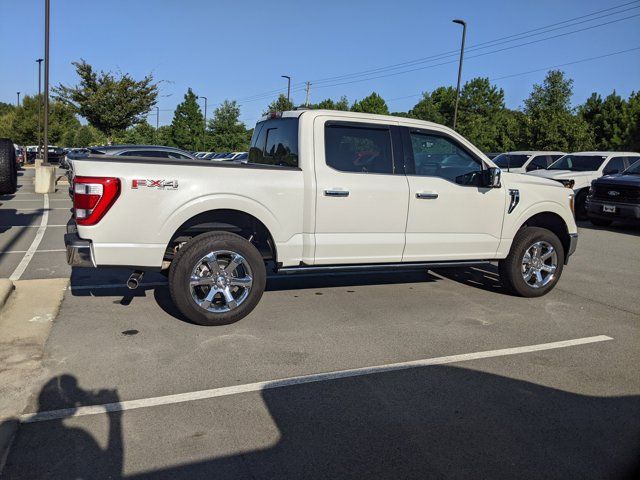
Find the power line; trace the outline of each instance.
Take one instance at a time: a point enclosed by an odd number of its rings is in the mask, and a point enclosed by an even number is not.
[[[636,8],[640,8],[640,4],[626,10],[619,10],[619,9],[632,4],[637,4],[640,0],[636,0],[626,3],[600,10],[576,17],[533,29],[484,42],[469,47],[466,51],[472,51],[494,47],[500,44],[508,43],[543,34],[553,31],[597,20],[605,17],[622,13]],[[358,72],[319,79],[311,82],[315,84],[320,83],[325,83],[335,80],[358,77],[389,70],[398,69],[403,67],[426,62],[439,60],[448,56],[457,54],[458,50],[450,51],[383,67]],[[282,92],[282,88],[269,91],[238,99],[247,102],[260,100],[271,97]],[[588,17],[593,17],[599,14],[612,11],[613,9],[618,11],[561,27],[549,30],[550,28],[584,19]],[[294,84],[295,90],[299,92],[304,90],[304,83]],[[625,18],[588,27],[586,29],[594,28],[625,19]],[[575,33],[586,30],[582,29],[569,33]],[[526,35],[534,32],[539,32],[532,35]],[[555,36],[546,38],[557,38]]]

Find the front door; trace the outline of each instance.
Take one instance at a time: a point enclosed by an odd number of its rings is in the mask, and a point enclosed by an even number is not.
[[[468,260],[491,259],[495,257],[500,240],[507,196],[504,188],[482,188],[479,182],[484,163],[457,139],[445,132],[430,131],[406,128],[403,132],[405,159],[409,189],[409,210],[406,233],[406,245],[403,257],[405,262],[420,261]]]
[[[361,121],[338,122],[322,117],[317,117],[314,126],[314,141],[316,184],[315,264],[385,263],[401,261],[405,242],[405,230],[408,208],[408,184],[403,172],[395,172],[392,143],[391,126],[384,122]]]

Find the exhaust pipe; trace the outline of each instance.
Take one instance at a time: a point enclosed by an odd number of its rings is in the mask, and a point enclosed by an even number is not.
[[[137,270],[132,273],[127,281],[127,287],[132,290],[137,289],[144,275],[144,272]]]

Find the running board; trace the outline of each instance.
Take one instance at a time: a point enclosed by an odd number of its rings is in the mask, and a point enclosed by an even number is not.
[[[476,260],[472,261],[459,261],[437,262],[423,262],[401,263],[369,264],[355,264],[337,265],[315,266],[282,267],[277,270],[278,273],[287,274],[310,273],[323,273],[340,272],[364,270],[372,271],[377,270],[428,268],[426,269],[453,267],[464,267],[480,265],[489,263],[496,260]]]

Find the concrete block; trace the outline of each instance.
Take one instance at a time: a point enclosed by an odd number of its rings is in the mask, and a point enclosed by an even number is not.
[[[38,167],[42,165],[43,161],[43,159],[37,158],[36,157],[34,164],[35,167]]]
[[[46,193],[51,193],[55,192],[56,176],[56,167],[52,165],[48,166],[39,165],[41,166],[36,167],[35,184],[35,192],[43,194]]]

